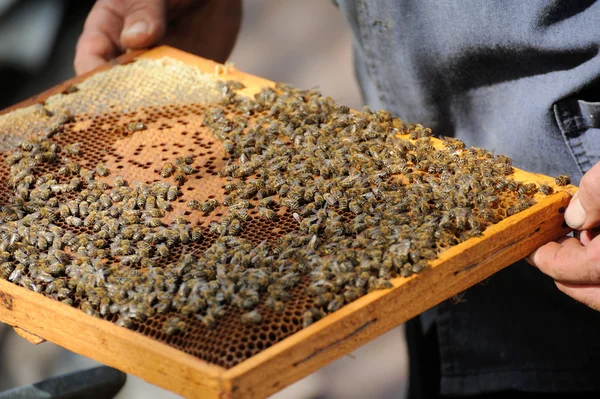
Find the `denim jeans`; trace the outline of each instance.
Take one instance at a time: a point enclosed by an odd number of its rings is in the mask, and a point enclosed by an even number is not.
[[[385,108],[408,121],[431,127],[436,134],[457,137],[470,144],[513,157],[515,166],[534,172],[552,175],[568,173],[576,183],[600,158],[600,4],[593,1],[508,0],[504,1],[448,0],[338,0],[338,6],[347,18],[353,32],[356,70],[366,102],[374,108]],[[580,392],[600,390],[600,314],[559,292],[550,278],[521,261],[496,274],[484,285],[472,286],[460,303],[445,302],[422,316],[425,330],[435,324],[439,347],[442,394],[459,395],[490,393],[509,390],[531,392]]]

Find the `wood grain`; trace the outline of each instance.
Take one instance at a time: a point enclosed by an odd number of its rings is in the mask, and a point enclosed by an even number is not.
[[[147,381],[187,397],[218,398],[262,398],[281,389],[450,297],[461,292],[527,255],[536,248],[569,232],[563,225],[563,212],[575,187],[557,188],[549,177],[516,170],[514,178],[522,181],[552,184],[558,192],[548,197],[538,196],[536,205],[487,229],[482,237],[471,239],[445,251],[420,275],[392,280],[392,289],[373,292],[228,370],[205,362],[145,336],[85,314],[78,310],[0,279],[0,320],[73,351],[142,378]],[[136,57],[154,59],[170,57],[195,66],[205,73],[216,73],[214,78],[241,80],[246,86],[245,93],[250,95],[274,83],[168,47],[160,47],[141,54],[129,54],[118,59],[117,63],[131,62]],[[3,112],[45,101],[48,96],[63,91],[68,85],[81,82],[87,75],[60,85]],[[91,73],[109,68],[109,64]],[[442,146],[441,142],[434,140],[436,146]]]
[[[18,327],[72,351],[100,362],[138,376],[152,383],[188,397],[217,397],[221,390],[219,376],[225,369],[205,362],[145,336],[85,314],[79,310],[3,280],[0,280],[0,320],[12,326]]]
[[[42,343],[46,342],[46,340],[19,327],[13,327],[15,333],[29,342],[35,345],[38,345]]]

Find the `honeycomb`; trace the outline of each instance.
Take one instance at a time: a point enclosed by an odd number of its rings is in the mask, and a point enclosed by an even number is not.
[[[81,149],[81,154],[68,157],[90,170],[102,162],[111,172],[110,176],[98,179],[111,184],[116,174],[131,182],[151,183],[165,181],[176,184],[173,177],[164,178],[159,174],[163,165],[185,154],[194,155],[193,166],[197,169],[180,188],[181,194],[172,204],[173,210],[163,219],[168,225],[176,215],[184,215],[190,223],[203,229],[204,239],[198,243],[182,244],[172,249],[170,255],[157,260],[158,267],[177,262],[182,254],[194,254],[207,250],[219,236],[209,231],[209,224],[224,217],[224,207],[220,206],[209,215],[191,211],[187,204],[192,200],[204,202],[210,199],[224,200],[227,180],[218,173],[230,162],[230,156],[204,123],[204,116],[207,109],[222,99],[214,76],[202,74],[194,68],[168,59],[158,61],[142,60],[95,75],[79,85],[76,90],[50,97],[45,104],[18,110],[0,117],[0,130],[7,132],[2,141],[3,148],[12,148],[16,139],[33,136],[44,137],[61,146],[77,144]],[[257,308],[263,319],[260,324],[244,324],[239,321],[244,312],[227,304],[225,316],[219,319],[215,328],[210,329],[200,320],[192,315],[182,315],[172,311],[133,321],[133,330],[211,363],[227,368],[232,367],[298,331],[303,327],[303,314],[315,306],[314,299],[305,292],[311,281],[309,276],[304,276],[291,291],[291,299],[285,302],[285,309],[278,313],[261,301]],[[249,209],[250,220],[243,226],[240,236],[256,246],[264,242],[274,243],[285,234],[298,231],[298,223],[290,209],[274,206],[278,218],[272,221],[258,216],[256,208]],[[7,205],[13,188],[8,186],[10,169],[3,161],[0,165],[0,205]],[[506,218],[509,208],[517,202],[517,192],[505,192],[492,207],[494,212]],[[185,322],[186,328],[168,335],[163,327],[171,317],[178,317]],[[56,223],[66,230],[93,233],[90,227],[75,227],[62,223]],[[44,164],[39,174],[56,173],[59,165]],[[251,126],[268,113],[262,110],[249,118]],[[339,211],[344,221],[350,221],[354,216],[349,211]],[[57,195],[60,201],[75,198],[74,192]],[[227,107],[226,117],[233,118],[236,112],[235,108]],[[72,306],[79,307],[85,298],[76,296]],[[130,131],[131,123],[144,127],[139,131]],[[117,321],[116,315],[110,313],[106,318],[113,323]],[[448,244],[443,244],[436,249],[443,250]],[[0,158],[5,159],[8,153],[4,152]],[[117,261],[109,256],[108,263]]]

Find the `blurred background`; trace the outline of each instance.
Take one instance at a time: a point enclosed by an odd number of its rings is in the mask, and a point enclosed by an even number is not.
[[[230,60],[239,69],[271,80],[289,83],[301,88],[317,88],[323,93],[352,108],[361,108],[362,101],[353,71],[351,39],[349,30],[343,17],[329,0],[244,0],[244,15],[240,35]],[[0,88],[0,108],[4,108],[40,92],[73,76],[72,64],[75,45],[86,15],[93,4],[92,0],[0,0]],[[278,399],[405,398],[408,378],[408,363],[403,330],[400,326],[273,396]],[[40,380],[50,376],[98,365],[94,361],[69,352],[50,343],[35,346],[16,335],[11,327],[0,325],[0,391]],[[175,398],[179,397],[129,375],[127,384],[117,397],[121,399],[142,398]]]

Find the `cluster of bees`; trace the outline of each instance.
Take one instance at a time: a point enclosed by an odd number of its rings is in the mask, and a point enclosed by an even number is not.
[[[186,329],[186,318],[195,317],[212,329],[231,307],[242,309],[242,323],[260,323],[263,318],[256,308],[262,302],[278,313],[284,310],[292,288],[307,281],[306,294],[314,297],[314,305],[303,314],[304,327],[371,291],[391,287],[390,278],[418,273],[444,249],[481,234],[486,227],[533,205],[534,193],[552,194],[551,186],[519,183],[508,177],[512,172],[511,159],[467,146],[459,140],[445,137],[443,149],[433,147],[430,129],[406,123],[385,111],[354,112],[313,91],[302,91],[283,85],[264,89],[252,99],[235,94],[243,86],[237,82],[223,83],[224,103],[206,109],[204,122],[231,157],[220,173],[225,182],[224,200],[188,201],[188,209],[208,215],[218,209],[225,215],[205,230],[177,214],[170,225],[163,223],[188,174],[195,173],[193,156],[184,156],[161,167],[162,178],[175,177],[176,185],[163,180],[150,184],[126,181],[120,176],[115,176],[102,164],[90,170],[69,159],[85,151],[75,144],[61,147],[50,139],[23,143],[5,158],[10,170],[11,200],[0,208],[0,277],[83,310],[87,314],[104,318],[116,316],[118,325],[130,327],[157,314],[180,314],[167,319],[162,330],[169,335]],[[286,208],[297,224],[297,229],[274,240],[257,243],[240,237],[254,207],[259,217],[277,221],[279,208]],[[204,252],[185,252],[175,261],[165,261],[177,248],[206,240],[208,232],[219,236]],[[563,176],[556,183],[568,184],[568,178]],[[133,126],[136,135],[146,127]],[[504,207],[508,197],[512,201],[509,208]]]

